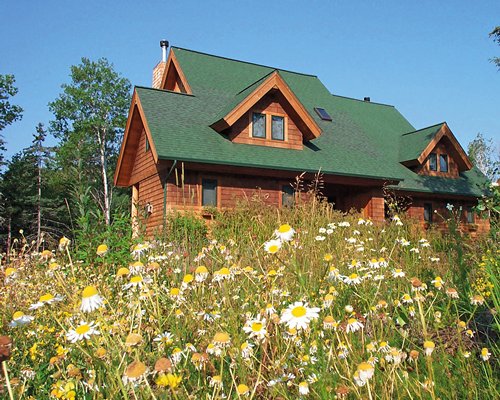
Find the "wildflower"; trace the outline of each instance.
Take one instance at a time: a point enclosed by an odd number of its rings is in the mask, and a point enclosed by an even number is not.
[[[286,324],[288,328],[305,329],[307,328],[312,319],[317,319],[320,309],[315,307],[310,308],[304,303],[299,301],[292,304],[285,310],[283,311],[280,322]]]
[[[191,361],[197,370],[201,370],[205,365],[208,361],[208,357],[207,353],[198,353],[194,352],[191,358]]]
[[[274,254],[279,251],[279,250],[281,247],[281,242],[282,241],[273,239],[268,241],[264,244],[264,248],[266,252],[270,254]]]
[[[132,383],[140,380],[147,375],[147,368],[145,364],[140,361],[135,361],[130,364],[126,368],[122,377],[123,384]]]
[[[228,280],[232,279],[231,271],[226,267],[224,267],[219,270],[215,271],[213,277],[213,281],[217,282],[222,281],[227,279]]]
[[[253,352],[253,346],[255,346],[247,341],[245,341],[245,342],[241,344],[240,349],[242,358],[247,359],[248,359],[252,356]]]
[[[355,332],[363,328],[363,324],[355,318],[349,318],[347,322],[346,329],[347,332]]]
[[[42,307],[46,304],[51,304],[57,301],[62,301],[64,297],[59,295],[55,296],[49,293],[44,294],[46,295],[42,295],[37,303],[32,304],[29,308],[31,310],[37,309]]]
[[[119,277],[126,276],[130,274],[130,270],[129,269],[125,267],[120,267],[122,268],[119,268],[116,275]]]
[[[99,256],[103,256],[107,254],[108,250],[108,246],[106,244],[102,244],[97,247],[96,254]]]
[[[434,342],[426,340],[423,345],[424,349],[424,352],[426,356],[431,356],[431,355],[435,348],[435,346]]]
[[[481,295],[475,295],[470,298],[471,305],[483,305],[485,301],[484,297]]]
[[[209,377],[209,385],[212,387],[218,387],[222,388],[222,377],[219,375],[215,375],[211,377]]]
[[[251,338],[255,337],[258,340],[263,340],[265,337],[267,333],[266,324],[266,320],[265,318],[261,320],[262,319],[256,318],[258,319],[254,319],[247,321],[243,329],[249,336]]]
[[[4,273],[5,275],[6,281],[9,281],[17,278],[18,276],[17,270],[15,268],[9,267],[7,268],[6,268]]]
[[[327,238],[326,237],[321,235],[317,235],[315,238],[316,241],[323,241]]]
[[[195,271],[195,279],[197,282],[201,282],[205,281],[209,274],[208,270],[205,266],[201,265],[203,266],[198,266]]]
[[[482,348],[481,350],[481,354],[480,356],[483,361],[487,361],[490,358],[491,354],[487,348]]]
[[[447,203],[446,208],[448,211],[452,211],[454,207],[454,205],[449,203]]]
[[[409,294],[404,294],[401,299],[401,301],[405,304],[409,304],[413,303],[413,300]]]
[[[156,336],[153,340],[153,341],[158,343],[158,345],[169,345],[173,343],[174,336],[169,332],[167,331],[164,332]]]
[[[390,351],[391,347],[389,346],[388,342],[384,341],[381,341],[379,344],[379,351],[386,353]]]
[[[447,296],[449,296],[451,298],[458,299],[459,297],[458,291],[454,288],[452,288],[448,287],[445,292]]]
[[[182,286],[188,286],[194,279],[193,275],[191,274],[186,274],[183,278]]]
[[[164,373],[159,375],[155,382],[158,386],[163,387],[170,387],[171,389],[175,389],[179,384],[182,380],[182,376],[179,376],[171,373],[165,374]]]
[[[324,256],[324,261],[329,262],[333,260],[333,255],[330,253],[326,253]]]
[[[136,245],[135,245],[132,251],[132,255],[135,256],[140,256],[149,248],[149,244],[147,243],[140,243]]]
[[[96,328],[97,324],[93,322],[89,323],[81,321],[79,326],[75,329],[70,329],[66,335],[66,337],[70,342],[75,343],[78,341],[86,339],[87,340],[93,335],[99,335],[100,333]]]
[[[63,236],[59,241],[59,250],[62,251],[66,249],[69,245],[71,240]]]
[[[171,357],[172,361],[173,364],[175,365],[179,363],[181,361],[182,357],[183,354],[181,349],[177,347],[173,349]]]
[[[331,293],[329,293],[325,295],[323,302],[323,308],[327,308],[331,306],[335,298]]]
[[[33,321],[34,317],[30,315],[25,315],[22,311],[18,311],[13,314],[12,320],[10,324],[11,327],[23,326]]]
[[[283,224],[274,232],[276,237],[280,240],[285,242],[290,241],[293,237],[295,230],[288,224]]]
[[[248,386],[244,384],[239,384],[236,389],[237,393],[241,396],[246,396],[250,394],[250,390]]]
[[[354,375],[354,379],[357,385],[360,386],[364,386],[368,381],[368,380],[372,378],[374,374],[374,366],[367,362],[363,362],[358,365],[358,366],[356,371]]]
[[[130,279],[128,284],[124,285],[124,289],[134,289],[141,288],[146,284],[152,283],[152,279],[148,276],[135,275],[130,278]]]
[[[310,391],[309,389],[309,385],[307,381],[303,381],[301,382],[300,382],[298,386],[299,386],[299,393],[302,395],[308,395]]]
[[[348,276],[344,278],[344,283],[349,284],[347,285],[355,284],[353,285],[361,283],[362,278],[357,274],[355,273],[353,273]]]
[[[333,316],[329,315],[330,316],[326,316],[323,321],[323,328],[326,330],[336,329],[338,325],[338,323],[334,318]]]
[[[397,226],[402,226],[403,224],[399,216],[398,215],[394,215],[393,219],[392,217],[393,223],[394,221]]]
[[[427,289],[427,285],[417,278],[416,277],[412,277],[414,278],[411,278],[412,291],[423,291]]]
[[[82,302],[80,308],[82,312],[91,312],[99,308],[104,304],[103,299],[99,295],[97,289],[93,286],[87,286],[82,292]]]
[[[445,283],[442,279],[442,278],[438,276],[433,280],[430,282],[433,283],[435,287],[436,288],[440,291]]]

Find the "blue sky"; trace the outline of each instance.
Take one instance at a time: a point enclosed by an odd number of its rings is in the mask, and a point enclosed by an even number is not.
[[[165,38],[173,45],[209,53],[317,75],[333,94],[357,98],[371,97],[372,101],[394,105],[417,129],[446,120],[464,148],[478,132],[500,144],[500,73],[488,59],[500,55],[500,48],[487,35],[500,21],[500,1],[358,1],[208,1],[74,1],[18,1],[4,0],[1,7],[2,19],[0,26],[0,74],[15,74],[19,93],[12,101],[24,107],[24,118],[2,131],[7,143],[7,158],[30,144],[37,122],[48,124],[51,117],[47,104],[59,96],[61,84],[69,82],[70,66],[80,63],[81,57],[95,59],[105,57],[114,64],[116,70],[136,85],[150,86],[152,67],[162,58],[158,40]]]

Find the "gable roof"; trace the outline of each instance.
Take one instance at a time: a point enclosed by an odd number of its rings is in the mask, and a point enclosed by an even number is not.
[[[400,160],[403,164],[408,165],[423,164],[436,145],[445,137],[451,144],[455,160],[458,164],[460,171],[471,170],[472,164],[467,155],[449,128],[446,121],[423,129],[407,133],[402,136],[400,143]]]
[[[412,137],[408,132],[419,132],[392,106],[332,95],[316,76],[263,66],[174,47],[170,51],[175,53],[176,61],[192,91],[192,95],[137,86],[134,92],[138,99],[159,159],[295,171],[316,172],[320,170],[326,174],[361,177],[399,182],[395,189],[423,191],[429,190],[444,193],[480,196],[482,191],[475,189],[482,176],[473,171],[463,172],[453,185],[446,185],[453,179],[438,177],[429,180],[416,174],[401,164],[401,159],[415,157],[424,151],[426,135],[436,135],[432,128],[426,133],[418,133]],[[303,150],[287,149],[231,142],[224,134],[218,133],[213,129],[213,123],[225,117],[267,81],[272,76],[279,77],[300,103],[308,115],[321,131],[321,135],[304,144]],[[332,116],[332,121],[323,121],[314,111],[314,106],[323,108]]]

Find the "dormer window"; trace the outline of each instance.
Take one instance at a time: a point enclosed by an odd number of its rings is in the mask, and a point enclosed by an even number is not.
[[[439,161],[440,159],[440,171],[443,172],[448,172],[448,158],[447,154],[440,154]]]
[[[437,157],[436,153],[431,153],[429,156],[429,170],[433,171],[437,171]]]
[[[271,120],[272,120],[271,129],[271,138],[274,140],[279,140],[284,141],[284,117],[280,116],[272,115]]]
[[[276,141],[286,141],[286,117],[282,115],[273,114],[265,112],[251,112],[251,136],[254,138],[271,140]]]
[[[256,113],[255,111],[252,116],[252,136],[258,138],[266,138],[266,115],[261,113]]]

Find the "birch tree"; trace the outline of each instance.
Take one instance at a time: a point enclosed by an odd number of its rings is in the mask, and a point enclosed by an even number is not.
[[[114,168],[114,161],[119,150],[129,106],[131,86],[129,81],[115,71],[113,65],[103,58],[93,61],[83,57],[79,65],[71,67],[71,83],[62,85],[62,92],[56,100],[50,103],[49,107],[55,118],[50,124],[50,131],[60,141],[57,156],[63,168],[73,171],[73,178],[78,179],[81,186],[85,185],[90,188],[95,201],[101,209],[105,222],[108,226],[111,221],[111,208],[113,193],[111,179]]]

